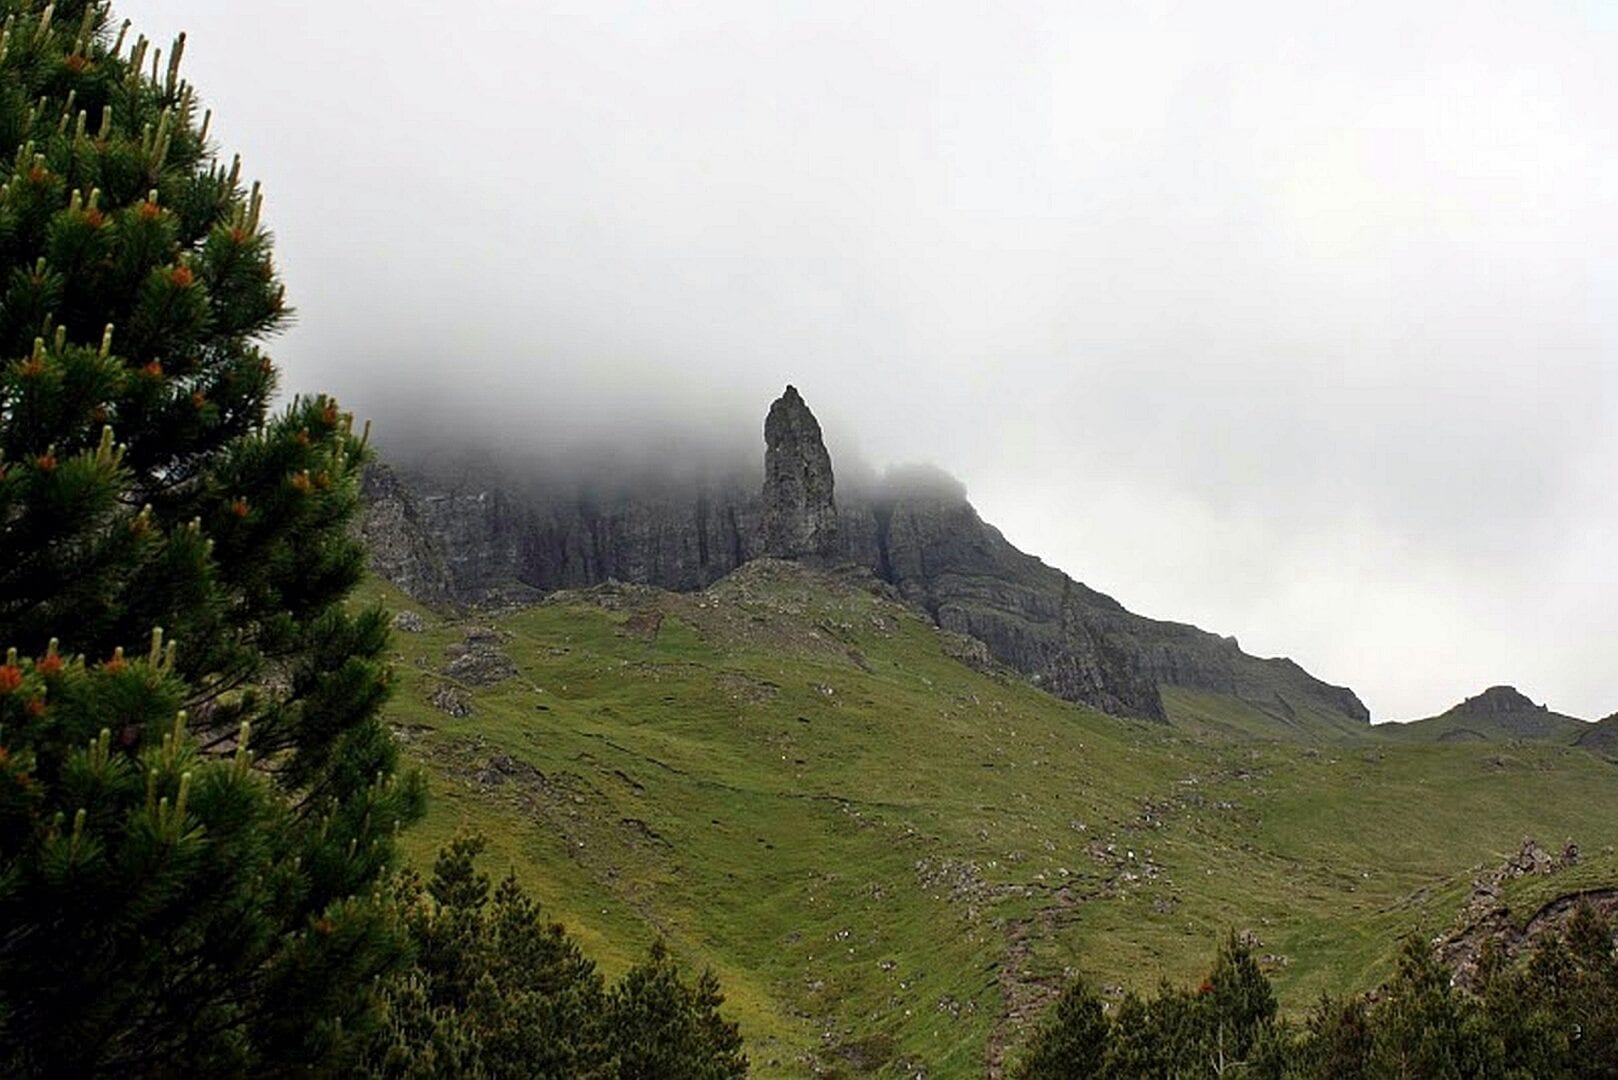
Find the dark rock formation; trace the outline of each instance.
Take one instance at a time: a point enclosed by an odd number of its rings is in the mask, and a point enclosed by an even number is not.
[[[1123,611],[1114,601],[1068,579],[1066,575],[1015,549],[997,530],[983,522],[963,497],[904,493],[874,505],[876,572],[909,600],[926,610],[941,627],[982,640],[996,659],[1024,673],[1053,694],[1116,713],[1164,719],[1163,707],[1155,684],[1141,666],[1138,653],[1104,635],[1096,617],[1108,607]]]
[[[527,533],[527,515],[515,509],[510,498],[498,489],[459,490],[456,486],[428,483],[413,475],[407,484],[388,464],[377,462],[365,469],[362,488],[367,507],[357,530],[369,549],[371,568],[425,604],[442,607],[460,604],[495,605],[533,601],[541,595],[526,584],[517,560]]]
[[[391,625],[394,630],[409,633],[423,633],[427,628],[426,622],[419,613],[406,609],[395,613],[391,621]]]
[[[389,537],[372,565],[429,604],[445,591],[462,603],[486,603],[615,581],[686,591],[704,588],[752,560],[765,555],[864,567],[928,613],[941,628],[981,641],[992,659],[1019,671],[1054,694],[1121,715],[1166,719],[1160,687],[1179,687],[1237,697],[1275,718],[1283,730],[1304,712],[1349,728],[1369,722],[1368,712],[1350,690],[1321,683],[1288,659],[1258,659],[1242,652],[1234,642],[1186,625],[1146,619],[1011,545],[998,530],[980,519],[957,481],[933,470],[897,470],[871,489],[834,499],[834,477],[818,423],[797,391],[789,386],[768,412],[763,491],[736,480],[702,484],[646,484],[613,492],[514,494],[520,487],[488,474],[486,489],[420,478],[416,497],[391,481],[377,486],[365,535],[416,528],[414,538]]]
[[[743,496],[739,491],[648,491],[605,498],[590,496],[546,499],[528,509],[520,530],[521,538],[513,559],[515,575],[542,593],[565,588],[580,588],[608,580],[653,584],[680,592],[701,589],[763,552],[761,513],[757,496]]]
[[[838,517],[833,495],[834,481],[830,459],[818,422],[792,385],[770,406],[765,425],[765,475],[762,495],[764,552],[773,557],[798,559],[830,556],[836,552]]]
[[[431,700],[432,705],[453,718],[465,718],[474,712],[471,696],[467,691],[448,683],[442,683],[436,689]]]
[[[1054,694],[1119,714],[1165,719],[1159,687],[1171,686],[1235,696],[1272,715],[1283,728],[1292,723],[1298,710],[1311,709],[1336,715],[1349,727],[1369,723],[1369,712],[1351,690],[1322,683],[1288,659],[1259,659],[1242,652],[1235,642],[1188,625],[1148,619],[1128,611],[1119,602],[1012,546],[994,526],[984,523],[959,489],[906,481],[874,503],[876,571],[908,599],[926,609],[941,626],[984,640],[994,658],[1024,673]],[[851,556],[859,537],[847,537],[845,548]]]

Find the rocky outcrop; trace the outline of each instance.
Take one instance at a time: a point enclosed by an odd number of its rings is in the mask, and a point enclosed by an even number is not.
[[[763,514],[763,544],[765,553],[773,557],[799,559],[827,557],[837,553],[838,521],[831,462],[818,422],[794,387],[788,384],[783,395],[770,406],[765,425],[765,474],[762,494]]]
[[[1571,744],[1580,742],[1595,727],[1586,721],[1552,711],[1545,705],[1537,704],[1512,686],[1495,686],[1465,700],[1438,716],[1397,725],[1387,725],[1385,730],[1397,737],[1445,742],[1473,742],[1521,740]]]
[[[1454,712],[1462,714],[1488,716],[1508,716],[1519,713],[1548,713],[1548,706],[1538,705],[1514,687],[1500,685],[1488,688],[1481,693],[1464,701],[1455,707]]]
[[[478,491],[421,478],[413,517],[374,502],[375,531],[412,524],[427,534],[423,540],[394,539],[373,565],[414,593],[414,582],[472,604],[618,581],[687,592],[702,589],[754,559],[767,556],[864,567],[928,613],[940,627],[982,642],[989,656],[1060,696],[1118,714],[1165,720],[1161,688],[1175,686],[1234,696],[1275,717],[1283,728],[1301,713],[1332,716],[1345,728],[1368,723],[1369,715],[1352,691],[1322,683],[1289,660],[1249,657],[1236,643],[1190,626],[1147,619],[1015,547],[976,514],[959,482],[935,470],[900,469],[868,489],[836,496],[831,460],[818,423],[799,393],[790,385],[770,409],[765,425],[764,481],[760,490],[738,480],[692,484],[649,484],[565,495],[552,491],[515,495],[519,487],[492,475]],[[440,587],[436,565],[449,584]]]
[[[1524,839],[1521,848],[1498,866],[1478,873],[1454,927],[1436,940],[1437,957],[1452,971],[1455,985],[1468,990],[1474,989],[1486,947],[1509,964],[1544,937],[1562,938],[1576,909],[1585,903],[1604,916],[1618,915],[1618,888],[1570,889],[1529,913],[1512,911],[1506,901],[1506,883],[1525,876],[1549,877],[1579,863],[1579,846],[1569,840],[1557,854],[1546,850],[1529,837]]]
[[[508,635],[486,628],[474,628],[465,635],[464,641],[446,646],[445,652],[448,662],[443,673],[457,682],[471,686],[488,686],[514,676],[518,673],[514,661],[499,648]]]

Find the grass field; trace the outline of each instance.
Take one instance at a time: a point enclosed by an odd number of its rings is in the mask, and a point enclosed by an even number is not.
[[[1401,935],[1448,925],[1479,866],[1496,863],[1529,833],[1551,846],[1571,838],[1599,857],[1618,840],[1618,768],[1582,751],[1558,746],[1399,743],[1373,737],[1316,745],[1253,739],[1240,704],[1208,695],[1169,694],[1176,727],[1123,721],[1054,699],[1004,671],[967,666],[958,645],[915,612],[847,579],[784,564],[758,561],[700,595],[607,587],[496,617],[456,621],[424,610],[377,581],[367,596],[424,615],[426,632],[395,634],[399,683],[389,716],[435,794],[429,821],[408,835],[413,856],[424,860],[460,827],[486,833],[498,865],[509,864],[611,975],[662,936],[682,961],[719,972],[758,1074],[978,1076],[1021,1042],[1026,1024],[1066,973],[1081,972],[1110,992],[1199,977],[1227,929],[1252,931],[1287,1008],[1301,1008],[1320,992],[1366,989],[1387,975]],[[517,674],[489,685],[459,685],[443,674],[447,655],[474,625],[496,630]],[[472,714],[454,718],[431,703],[446,684],[470,697]],[[1580,878],[1618,880],[1618,861],[1594,857]]]

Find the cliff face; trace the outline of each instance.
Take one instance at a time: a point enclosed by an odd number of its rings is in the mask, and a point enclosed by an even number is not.
[[[1137,651],[1104,633],[1096,616],[1114,603],[1012,546],[964,500],[931,495],[900,494],[874,505],[876,571],[907,599],[928,611],[941,627],[983,640],[995,658],[1025,673],[1050,692],[1118,714],[1165,719],[1160,696]]]
[[[542,591],[586,586],[612,579],[684,591],[702,589],[763,552],[759,501],[736,492],[656,494],[605,501],[582,498],[562,500],[528,509],[514,571],[524,582]]]
[[[979,639],[993,656],[1057,695],[1117,714],[1165,720],[1161,688],[1171,686],[1235,696],[1283,719],[1298,707],[1325,710],[1354,723],[1369,723],[1368,712],[1351,691],[1321,683],[1291,661],[1251,658],[1231,641],[1186,625],[1146,619],[1016,548],[977,515],[957,483],[935,476],[899,475],[870,491],[835,497],[832,467],[818,423],[797,391],[791,387],[770,408],[765,427],[765,477],[760,491],[729,483],[601,498],[518,497],[496,490],[456,492],[417,477],[408,487],[389,480],[372,499],[366,535],[391,534],[372,560],[376,569],[429,603],[445,592],[458,602],[485,603],[617,580],[686,591],[703,588],[759,555],[855,564],[868,568],[947,629]],[[391,537],[415,529],[415,539]]]
[[[362,488],[366,508],[356,533],[367,546],[371,569],[423,602],[435,606],[450,606],[458,601],[456,585],[446,567],[443,552],[443,539],[426,519],[415,491],[386,464],[378,462],[365,469]]]

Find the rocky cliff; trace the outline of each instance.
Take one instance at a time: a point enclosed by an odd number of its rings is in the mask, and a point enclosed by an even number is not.
[[[1244,654],[1234,642],[1187,625],[1146,619],[1011,545],[995,527],[981,520],[958,483],[940,474],[901,470],[865,491],[836,494],[832,463],[816,419],[798,392],[789,386],[766,416],[763,483],[753,490],[737,482],[643,486],[614,493],[527,493],[499,477],[475,490],[423,475],[372,481],[366,535],[387,538],[373,553],[374,568],[431,604],[445,594],[462,603],[493,603],[614,580],[686,591],[703,588],[759,555],[858,564],[890,584],[943,628],[977,638],[995,658],[1060,696],[1118,714],[1165,720],[1163,688],[1178,687],[1236,698],[1284,725],[1297,709],[1324,711],[1352,726],[1369,722],[1368,712],[1351,691],[1320,682],[1288,659],[1266,660]]]
[[[456,585],[446,568],[443,550],[447,539],[426,519],[416,492],[385,463],[377,462],[367,468],[362,479],[365,510],[357,531],[368,550],[371,569],[426,604],[443,607],[458,602]]]

